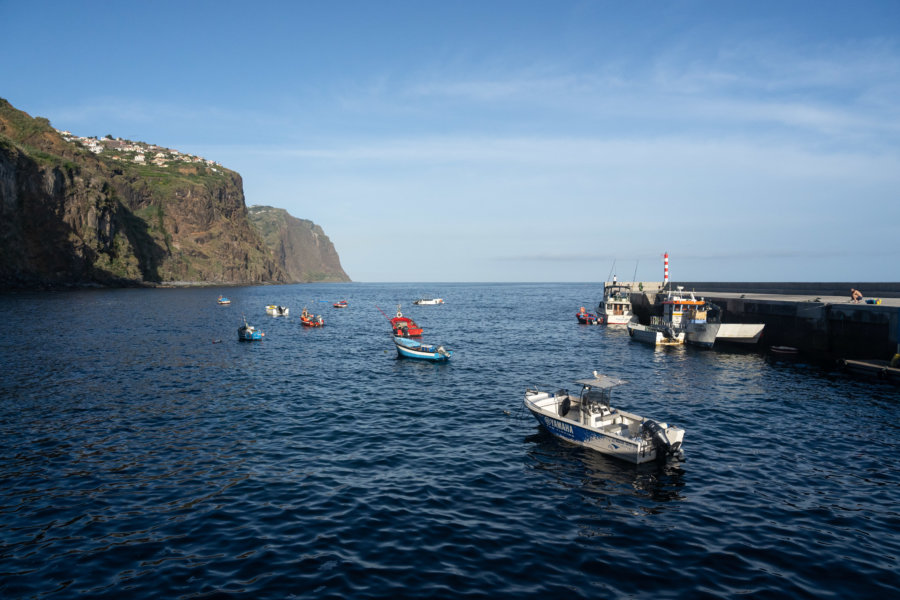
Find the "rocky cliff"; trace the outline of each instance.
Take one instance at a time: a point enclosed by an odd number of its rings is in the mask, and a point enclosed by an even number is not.
[[[289,281],[296,282],[328,281],[333,282],[351,281],[341,266],[339,257],[333,245],[320,226],[310,221],[293,217],[286,210],[267,206],[250,206],[249,211],[250,219],[260,233],[266,245],[273,253],[276,260],[286,272]]]
[[[32,118],[0,98],[0,288],[74,284],[135,285],[182,281],[231,284],[282,283],[294,280],[282,265],[306,258],[275,257],[248,218],[240,175],[219,165],[164,148],[119,140],[89,140],[88,147],[58,133],[45,118]],[[312,262],[319,265],[320,257],[316,254]],[[154,160],[144,162],[144,152]]]

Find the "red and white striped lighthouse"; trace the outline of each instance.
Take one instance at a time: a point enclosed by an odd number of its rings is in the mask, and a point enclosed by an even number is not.
[[[664,280],[663,284],[665,287],[668,283],[669,277],[669,256],[667,252],[664,255]]]

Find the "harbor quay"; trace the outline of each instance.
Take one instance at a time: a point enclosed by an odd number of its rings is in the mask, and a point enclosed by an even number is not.
[[[900,283],[828,282],[818,283],[770,282],[669,282],[668,289],[680,287],[721,307],[723,323],[764,323],[765,327],[760,344],[766,346],[790,346],[807,355],[826,360],[867,359],[890,360],[897,351],[900,340]],[[634,312],[643,322],[647,322],[658,293],[664,289],[662,282],[633,282],[631,296]],[[851,289],[859,289],[864,298],[858,302],[851,301]]]

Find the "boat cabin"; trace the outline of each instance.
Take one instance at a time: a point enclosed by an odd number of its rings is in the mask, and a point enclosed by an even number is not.
[[[631,320],[633,316],[631,300],[630,296],[632,289],[631,284],[621,284],[615,282],[604,284],[604,295],[598,307],[598,316],[604,320],[607,324],[625,324]]]
[[[698,323],[696,322],[705,323],[707,320],[708,305],[704,299],[697,300],[692,291],[688,297],[682,294],[683,287],[679,286],[677,292],[674,293],[670,291],[666,298],[662,303],[663,309],[663,321],[676,327],[679,327],[691,322]]]

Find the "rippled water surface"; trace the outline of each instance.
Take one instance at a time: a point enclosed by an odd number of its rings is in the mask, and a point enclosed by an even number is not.
[[[325,284],[270,287],[91,291],[0,295],[2,375],[0,379],[0,598],[401,598],[695,598],[699,597],[886,598],[900,593],[900,391],[876,381],[854,380],[801,362],[780,362],[754,352],[653,349],[630,341],[625,330],[577,325],[574,313],[580,305],[597,306],[598,286],[578,284],[429,285]],[[554,389],[596,370],[627,379],[615,405],[686,428],[686,463],[636,467],[554,440],[521,407],[526,386]],[[391,314],[398,304],[425,329],[425,339],[456,351],[450,363],[438,365],[397,358],[381,308]],[[237,342],[241,314],[267,334],[261,343]],[[298,316],[303,305],[325,315],[326,328],[302,329]],[[433,293],[446,299],[443,306],[412,306],[412,299]],[[263,307],[275,303],[291,307],[289,318],[268,317]],[[230,307],[215,304],[220,292],[234,300]],[[344,297],[351,307],[335,310],[330,303]]]

